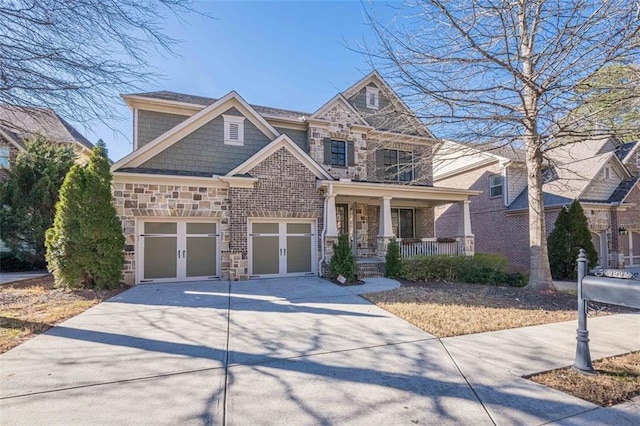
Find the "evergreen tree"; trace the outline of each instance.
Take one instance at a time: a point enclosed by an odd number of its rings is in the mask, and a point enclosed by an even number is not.
[[[400,253],[400,248],[398,242],[393,238],[389,243],[387,247],[386,259],[385,272],[385,276],[390,277],[400,277],[402,268]]]
[[[572,280],[577,278],[577,264],[576,260],[578,256],[580,247],[585,249],[588,260],[588,264],[589,268],[594,267],[597,263],[598,254],[592,242],[587,219],[579,202],[575,200],[568,209],[564,208],[561,211],[556,221],[554,229],[550,235],[548,241],[549,259],[553,277],[556,279],[570,279]]]
[[[333,244],[333,250],[334,252],[329,264],[330,275],[333,279],[340,275],[344,276],[350,283],[356,280],[357,270],[357,264],[349,243],[349,236],[346,234],[341,234],[338,239],[338,244]]]
[[[72,168],[65,179],[60,195],[60,200],[57,207],[54,225],[47,233],[47,258],[49,269],[54,275],[58,286],[101,288],[111,288],[118,285],[124,260],[124,239],[119,220],[112,202],[110,165],[104,143],[100,140],[94,149],[88,164],[84,167],[77,165]]]
[[[49,142],[43,135],[36,135],[26,142],[27,151],[20,153],[9,171],[7,180],[0,185],[0,237],[20,260],[27,262],[36,267],[45,267],[45,231],[52,226],[60,188],[67,173],[74,163],[75,155],[71,148]]]
[[[556,221],[555,226],[548,238],[548,249],[550,265],[553,278],[558,280],[565,279],[569,276],[569,259],[571,240],[571,235],[569,223],[568,210],[563,207],[560,212]]]

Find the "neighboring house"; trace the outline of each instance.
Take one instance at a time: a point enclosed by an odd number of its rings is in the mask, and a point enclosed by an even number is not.
[[[227,279],[322,274],[323,264],[330,259],[333,244],[340,233],[348,233],[364,275],[369,264],[379,269],[388,242],[395,237],[403,238],[407,248],[433,252],[446,247],[435,239],[434,206],[459,202],[463,212],[459,217],[457,254],[473,254],[473,245],[467,201],[474,191],[432,187],[431,159],[436,140],[375,71],[310,113],[250,105],[234,91],[218,99],[167,92],[140,93],[122,96],[133,112],[134,151],[113,165],[115,203],[126,239],[125,282],[132,283],[221,278]]]
[[[94,145],[72,126],[50,109],[43,108],[7,106],[0,106],[0,181],[6,178],[6,173],[15,161],[19,152],[26,150],[25,141],[37,134],[41,134],[53,143],[71,146],[76,154],[78,162],[84,163],[88,160]]]
[[[548,160],[543,171],[545,216],[547,235],[552,231],[560,209],[568,205],[575,199],[580,201],[588,220],[593,242],[599,255],[598,264],[604,266],[640,265],[640,185],[638,181],[638,167],[640,163],[640,141],[622,144],[612,137],[602,137],[556,147],[547,151]],[[436,150],[434,157],[434,185],[484,191],[481,196],[474,197],[470,207],[477,252],[501,253],[508,257],[512,270],[527,270],[529,266],[529,254],[527,178],[523,151],[506,147],[488,149],[468,144],[444,142]],[[455,235],[457,206],[443,206],[436,210],[436,227],[438,235]]]

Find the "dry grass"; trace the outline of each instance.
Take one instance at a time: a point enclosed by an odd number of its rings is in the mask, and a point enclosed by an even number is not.
[[[366,295],[369,301],[437,337],[446,337],[572,320],[577,319],[577,300],[575,295],[556,292],[545,292],[533,291],[520,288],[465,284],[422,283],[418,284],[405,282],[401,288],[390,291]],[[594,304],[589,314],[596,315],[628,311],[618,307]]]
[[[126,289],[124,286],[113,290],[94,291],[90,290],[80,290],[74,291],[53,288],[53,277],[44,277],[2,286],[0,288],[0,353],[3,353],[34,336],[47,330],[56,324],[74,316]]]
[[[609,406],[626,401],[636,395],[640,395],[640,352],[636,352],[625,355],[607,358],[593,362],[597,375],[587,375],[579,373],[570,367],[546,372],[530,377],[532,381],[564,392],[602,406]]]

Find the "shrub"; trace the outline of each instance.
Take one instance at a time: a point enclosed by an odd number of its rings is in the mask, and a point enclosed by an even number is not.
[[[15,253],[11,252],[2,252],[0,255],[0,271],[5,272],[17,272],[30,271],[38,269],[39,265],[27,260],[22,259],[18,257]]]
[[[94,149],[87,166],[74,165],[66,177],[60,192],[60,200],[57,205],[54,226],[48,230],[46,241],[48,268],[54,274],[57,286],[99,288],[112,288],[118,286],[124,260],[124,239],[115,208],[112,204],[110,165],[104,144],[100,141]]]
[[[389,243],[387,247],[386,259],[385,270],[385,276],[390,277],[400,277],[402,272],[402,264],[400,254],[400,250],[398,242],[393,238]]]
[[[483,254],[479,253],[472,257],[458,256],[428,256],[402,260],[402,272],[401,277],[413,281],[423,280],[429,282],[456,282],[490,284],[506,284],[516,286],[526,285],[525,277],[521,274],[507,274],[507,258],[497,254]]]
[[[345,277],[347,281],[352,282],[356,280],[357,270],[356,261],[351,249],[349,241],[349,236],[346,234],[341,234],[338,239],[338,244],[333,244],[333,250],[334,252],[329,264],[329,269],[330,277],[334,279],[341,275]]]
[[[550,265],[553,278],[558,279],[576,279],[577,275],[577,259],[580,247],[585,249],[588,260],[588,265],[590,269],[597,265],[598,255],[592,241],[587,219],[579,202],[575,200],[568,209],[564,208],[560,211],[553,230],[549,236],[548,241],[548,252]]]

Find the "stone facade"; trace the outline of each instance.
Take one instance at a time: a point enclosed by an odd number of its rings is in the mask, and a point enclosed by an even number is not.
[[[220,227],[223,272],[230,259],[229,243],[230,239],[229,222],[229,206],[228,189],[218,187],[202,185],[195,186],[179,185],[169,185],[138,183],[126,183],[114,182],[113,188],[116,211],[121,221],[126,242],[125,255],[124,282],[131,285],[135,282],[137,234],[137,225],[146,219],[161,218],[202,218],[206,217],[219,218],[221,227]],[[223,273],[223,278],[229,278]]]

